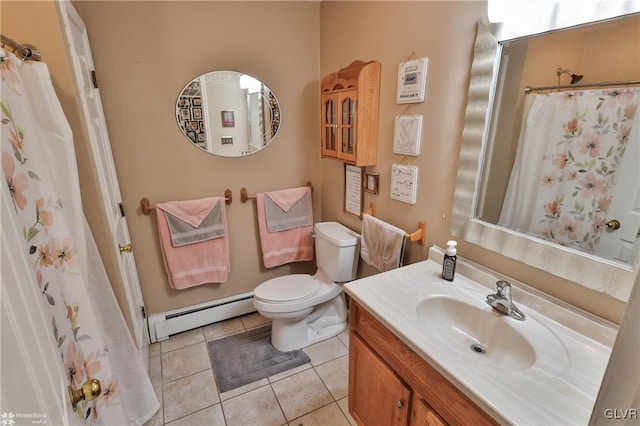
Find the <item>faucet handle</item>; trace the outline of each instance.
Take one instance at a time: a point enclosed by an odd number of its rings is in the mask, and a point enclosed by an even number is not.
[[[502,280],[500,280],[496,282],[497,292],[497,297],[506,298],[510,297],[511,293],[511,286],[509,282]]]

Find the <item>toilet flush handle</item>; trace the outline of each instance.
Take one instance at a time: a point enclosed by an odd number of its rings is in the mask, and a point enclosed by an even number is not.
[[[315,239],[317,238],[317,235],[315,231],[312,231],[311,234],[312,238]]]

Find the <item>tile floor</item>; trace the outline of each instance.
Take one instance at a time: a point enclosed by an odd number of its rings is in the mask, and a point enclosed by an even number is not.
[[[172,336],[168,340],[150,345],[150,376],[162,408],[146,426],[195,426],[200,425],[287,426],[347,426],[356,424],[347,409],[348,361],[348,330],[337,336],[304,348],[310,359],[310,363],[224,393],[218,391],[208,353],[206,342],[266,324],[268,320],[258,314],[253,313]]]

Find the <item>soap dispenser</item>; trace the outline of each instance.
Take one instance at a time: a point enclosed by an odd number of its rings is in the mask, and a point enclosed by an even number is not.
[[[447,242],[447,249],[444,258],[443,263],[442,278],[449,281],[453,281],[454,277],[457,258],[457,251],[456,247],[458,242],[451,240]]]

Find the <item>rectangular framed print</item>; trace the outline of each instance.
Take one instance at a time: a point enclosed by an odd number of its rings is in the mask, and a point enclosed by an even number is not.
[[[399,66],[398,72],[397,95],[397,104],[414,103],[424,102],[426,95],[427,69],[428,61],[428,57],[424,57],[403,62]]]
[[[414,156],[418,156],[420,153],[420,148],[422,124],[422,115],[402,115],[395,117],[393,152],[397,154]]]
[[[403,202],[415,205],[417,192],[417,186],[418,168],[415,166],[396,164],[392,164],[391,183],[391,198]]]
[[[344,211],[358,218],[362,218],[363,192],[363,168],[346,164],[345,165],[345,176],[344,199]]]

